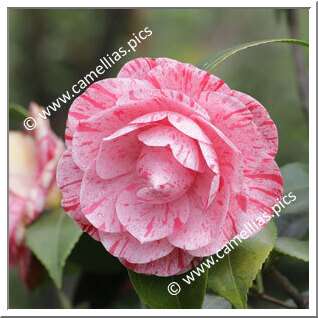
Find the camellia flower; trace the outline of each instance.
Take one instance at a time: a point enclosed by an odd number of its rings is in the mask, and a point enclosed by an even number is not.
[[[55,173],[57,162],[65,149],[63,142],[52,131],[48,120],[39,119],[37,123],[37,127],[32,131],[32,135],[23,132],[15,131],[9,131],[9,262],[10,268],[16,265],[20,266],[20,273],[22,280],[28,289],[33,289],[35,281],[31,281],[35,277],[31,277],[30,266],[37,263],[32,259],[32,255],[24,243],[26,226],[36,218],[41,213],[45,206],[58,205],[60,196],[55,180]],[[35,117],[42,109],[34,103],[31,103],[29,110],[31,116]]]
[[[255,99],[247,95],[233,90],[220,79],[191,65],[165,58],[140,58],[128,62],[121,70],[116,78],[102,80],[92,85],[74,101],[69,111],[65,138],[67,148],[58,165],[57,177],[58,185],[62,192],[62,205],[67,213],[87,232],[102,243],[109,253],[119,258],[125,266],[137,272],[162,276],[168,276],[182,273],[196,265],[201,258],[213,254],[219,250],[243,229],[244,224],[265,212],[272,216],[272,207],[282,195],[282,177],[274,159],[277,152],[278,140],[276,127],[263,106]]]

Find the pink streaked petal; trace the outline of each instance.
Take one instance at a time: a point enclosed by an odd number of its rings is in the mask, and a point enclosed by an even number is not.
[[[269,115],[266,109],[262,104],[252,97],[244,93],[232,90],[231,95],[239,100],[246,105],[246,106],[252,114],[254,123],[255,123],[263,138],[265,150],[268,155],[275,157],[277,153],[278,147],[278,136],[277,129],[275,125]]]
[[[115,139],[102,141],[100,150],[97,157],[96,166],[96,170],[99,176],[104,179],[109,179],[117,177],[125,174],[131,171],[136,167],[136,163],[140,153],[141,147],[141,143],[137,137],[138,132],[134,131]]]
[[[185,271],[189,266],[194,259],[194,257],[189,254],[181,249],[175,248],[170,254],[157,260],[144,264],[136,264],[130,263],[124,259],[120,259],[123,265],[135,272],[149,275],[153,275],[165,277],[175,275]]]
[[[229,186],[225,185],[217,195],[215,199],[205,211],[196,195],[194,194],[189,195],[191,207],[191,213],[185,225],[181,227],[179,231],[176,231],[169,236],[168,237],[169,242],[175,246],[184,249],[190,250],[197,249],[206,245],[211,242],[211,240],[216,238],[220,228],[223,224],[228,210],[230,193]]]
[[[199,201],[204,208],[205,209],[207,209],[211,204],[215,198],[219,189],[220,178],[220,174],[216,174],[209,169],[206,169],[204,173],[200,174],[197,174],[195,181],[193,185],[193,189],[199,199]]]
[[[75,99],[70,108],[68,119],[68,136],[72,137],[79,122],[89,118],[108,108],[113,107],[116,103],[117,99],[126,91],[134,89],[149,88],[152,86],[147,83],[135,79],[121,78],[123,79],[115,78],[108,78],[94,83],[81,95]]]
[[[159,240],[151,242],[146,242],[142,244],[135,238],[127,232],[121,233],[107,233],[101,231],[100,233],[101,241],[104,246],[108,252],[114,256],[123,258],[132,263],[141,264],[150,262],[156,260],[169,254],[174,248],[166,239]]]
[[[142,58],[138,58],[130,61],[125,64],[121,69],[117,76],[117,78],[133,78],[140,79],[140,80],[144,79],[148,72],[152,69],[160,65],[168,63],[175,63],[176,61],[171,59],[165,58],[159,58],[155,59],[151,58],[143,57]]]
[[[202,130],[198,124],[189,118],[185,116],[179,114],[173,113],[169,113],[168,115],[168,119],[171,124],[180,131],[186,135],[196,140],[204,142],[211,145],[211,141],[207,136]]]
[[[233,221],[229,215],[227,215],[224,222],[223,226],[219,229],[219,232],[216,238],[212,239],[210,243],[198,249],[194,250],[188,251],[189,254],[198,257],[204,257],[212,255],[223,249],[226,244],[237,234],[237,229],[236,231],[235,224],[233,227]]]
[[[205,106],[209,113],[212,119],[211,123],[226,135],[229,140],[242,152],[245,161],[251,160],[255,162],[255,158],[264,157],[267,150],[261,135],[254,122],[252,114],[244,104],[236,98],[225,94],[214,92],[209,92],[202,95],[200,101],[202,106]]]
[[[197,114],[209,120],[211,120],[206,110],[192,99],[186,95],[179,92],[170,90],[148,89],[135,89],[137,90],[127,92],[120,97],[117,101],[116,105],[123,105],[127,103],[136,102],[140,102],[146,100],[153,99],[152,105],[149,109],[149,112],[155,112],[153,111],[163,110],[174,111],[184,115]],[[164,106],[158,109],[158,105]]]
[[[138,176],[144,181],[144,186],[137,192],[137,196],[140,201],[151,203],[166,203],[177,199],[184,195],[190,188],[195,178],[196,173],[193,171],[186,168],[173,158],[171,152],[168,148],[143,146],[141,153],[136,166]]]
[[[178,230],[187,221],[190,212],[189,205],[189,200],[187,195],[185,195],[179,199],[169,203],[157,204],[146,203],[139,200],[136,195],[134,189],[124,190],[119,196],[116,207],[118,218],[127,231],[128,231],[137,239],[141,242],[145,242],[154,241],[165,237],[169,235],[174,231]]]
[[[215,76],[199,69],[192,65],[183,63],[168,63],[151,69],[145,78],[151,84],[158,89],[168,89],[184,93],[191,98],[198,99],[201,93],[205,91],[217,91],[230,93],[230,88],[221,80]]]
[[[61,191],[62,195],[61,205],[65,211],[70,217],[74,219],[77,224],[86,232],[90,234],[94,239],[99,240],[99,235],[97,229],[91,224],[88,221],[84,216],[81,210],[80,199],[80,192],[83,176],[83,171],[77,166],[75,164],[72,158],[71,152],[68,149],[63,155],[60,160],[57,169],[56,177],[57,181],[57,185]]]
[[[108,180],[104,180],[99,177],[96,171],[96,163],[94,160],[84,173],[80,194],[80,200],[82,211],[85,216],[94,227],[102,231],[115,233],[124,231],[123,227],[119,221],[116,212],[116,202],[119,195],[122,190],[133,182],[134,174],[130,174]]]
[[[214,148],[213,149],[213,145],[209,144],[199,141],[199,145],[202,153],[207,165],[211,171],[212,170],[215,174],[219,174],[220,173],[218,157],[216,152]]]
[[[170,146],[173,155],[176,160],[181,164],[187,168],[197,171],[202,172],[204,171],[204,164],[197,145],[195,141],[182,133],[178,130],[173,127],[160,125],[155,127],[148,129],[142,132],[138,135],[138,139],[148,146],[163,147]]]

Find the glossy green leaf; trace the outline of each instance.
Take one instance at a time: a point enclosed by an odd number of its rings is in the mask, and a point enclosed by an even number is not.
[[[211,70],[228,58],[234,55],[239,52],[249,48],[265,44],[278,43],[286,43],[300,45],[308,47],[309,43],[305,41],[294,39],[268,39],[270,40],[265,40],[250,42],[238,45],[225,50],[218,53],[216,55],[209,58],[199,63],[197,66],[203,70],[207,71]]]
[[[309,261],[309,243],[308,241],[304,241],[293,238],[287,237],[279,237],[275,245],[275,251],[276,251],[283,254],[303,260],[307,262]]]
[[[24,119],[28,117],[29,116],[27,110],[21,106],[16,104],[10,103],[9,106],[9,130],[23,130],[23,125]]]
[[[225,298],[237,308],[247,308],[247,293],[263,263],[266,259],[273,248],[277,237],[277,230],[274,222],[270,221],[261,231],[236,246],[233,244],[234,248],[225,253],[225,249],[218,254],[225,257],[221,259],[217,259],[217,255],[213,258],[218,260],[213,267],[209,270],[208,286],[215,293]]]
[[[150,308],[161,309],[197,309],[202,307],[203,301],[205,296],[207,283],[208,269],[198,277],[193,274],[194,280],[189,284],[182,280],[190,271],[182,275],[166,277],[161,277],[150,275],[139,274],[129,270],[129,277],[137,293],[144,303],[148,305]],[[168,291],[168,286],[170,286],[172,292],[178,290],[178,286],[174,283],[178,284],[180,288],[180,292],[175,295],[171,295]]]
[[[82,232],[72,219],[68,217],[63,210],[60,209],[41,214],[27,229],[26,234],[26,244],[42,263],[46,268],[50,276],[58,288],[61,288],[63,270],[66,260],[74,246],[81,236]]]

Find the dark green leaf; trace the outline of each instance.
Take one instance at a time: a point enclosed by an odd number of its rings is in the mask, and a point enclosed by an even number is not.
[[[260,232],[244,241],[226,254],[220,251],[219,255],[224,255],[224,258],[218,260],[218,262],[209,270],[208,287],[212,289],[215,293],[225,298],[237,308],[247,308],[247,293],[263,263],[266,259],[273,248],[277,237],[277,230],[274,222],[270,221]]]
[[[279,252],[283,254],[303,260],[307,262],[309,261],[309,242],[287,237],[279,237],[275,245],[275,251]]]
[[[202,306],[206,290],[208,271],[206,270],[200,277],[194,276],[194,280],[190,285],[181,279],[191,272],[190,271],[182,275],[166,277],[160,277],[156,276],[139,274],[129,270],[128,271],[130,279],[139,297],[148,305],[152,308],[159,309],[194,309],[201,308]],[[180,286],[181,290],[177,295],[171,295],[168,291],[168,285],[175,282]],[[172,290],[177,290],[177,286],[175,284]]]
[[[63,210],[60,209],[41,214],[27,229],[26,234],[26,244],[42,263],[46,268],[50,276],[58,288],[61,288],[63,270],[66,260],[82,233],[82,232],[70,217],[69,218]]]
[[[287,43],[300,45],[308,47],[309,43],[305,41],[293,39],[268,39],[270,40],[265,40],[250,42],[238,45],[225,50],[218,53],[214,56],[207,59],[203,61],[198,64],[198,67],[206,71],[211,70],[226,59],[235,54],[246,49],[257,46],[265,44],[278,43]]]
[[[9,106],[9,130],[23,130],[23,125],[24,119],[28,117],[29,116],[27,110],[21,106],[16,104],[10,103]]]

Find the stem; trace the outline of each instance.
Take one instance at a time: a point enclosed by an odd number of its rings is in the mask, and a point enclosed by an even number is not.
[[[283,289],[285,293],[291,297],[297,305],[298,308],[307,309],[309,308],[308,303],[297,289],[288,279],[288,278],[281,273],[273,266],[272,266],[271,270],[270,275],[275,282]]]
[[[268,295],[264,293],[263,294],[255,293],[251,293],[250,296],[258,297],[263,299],[267,301],[285,308],[292,309],[297,309],[297,307],[286,303],[280,300]]]
[[[261,271],[259,271],[256,277],[257,287],[258,292],[259,294],[263,294],[264,292],[264,287],[263,282],[262,275]]]
[[[61,308],[64,309],[70,309],[72,308],[70,300],[68,298],[62,290],[63,289],[57,289],[57,293]]]
[[[308,79],[308,75],[305,69],[304,59],[303,52],[299,46],[292,46],[292,49],[295,66],[296,66],[298,91],[300,95],[301,103],[302,110],[307,120],[308,119],[309,111],[309,99],[308,88],[309,84]],[[287,20],[289,28],[290,35],[294,38],[299,38],[299,28],[295,9],[287,9]]]

